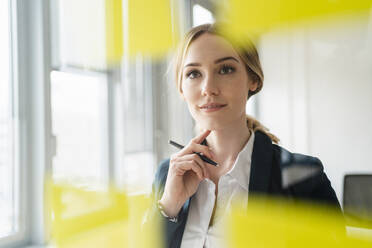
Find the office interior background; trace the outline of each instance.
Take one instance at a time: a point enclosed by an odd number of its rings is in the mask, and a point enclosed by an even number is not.
[[[108,68],[105,64],[105,13],[104,0],[0,0],[0,217],[0,247],[18,247],[44,244],[46,239],[43,198],[43,186],[46,175],[51,175],[54,180],[63,181],[93,189],[104,188],[112,183],[132,194],[149,194],[156,165],[176,150],[168,145],[169,138],[185,144],[194,136],[194,124],[186,105],[179,96],[171,72],[167,69],[173,53],[160,58],[139,55],[131,59],[124,57],[118,66]],[[343,199],[343,181],[346,174],[372,174],[370,158],[372,146],[372,10],[370,12],[342,22],[308,27],[303,26],[283,32],[269,32],[262,36],[257,44],[265,76],[263,90],[247,102],[247,113],[254,116],[281,139],[281,145],[291,151],[319,157],[341,203]],[[215,21],[215,0],[179,0],[178,7],[180,37],[192,26]]]

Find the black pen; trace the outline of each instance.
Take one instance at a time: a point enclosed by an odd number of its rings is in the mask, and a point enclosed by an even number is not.
[[[195,153],[204,161],[215,166],[217,166],[217,163],[205,156],[198,152],[193,152]],[[171,140],[169,140],[169,144],[170,144],[180,149],[183,149],[184,147],[184,146],[177,143]]]

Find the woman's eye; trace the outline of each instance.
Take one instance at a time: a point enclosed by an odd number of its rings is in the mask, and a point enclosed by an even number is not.
[[[220,70],[220,74],[229,74],[234,72],[235,70],[236,69],[230,66],[224,65]]]
[[[192,71],[188,73],[187,73],[186,77],[187,75],[187,78],[193,79],[199,77],[200,75],[200,73],[199,72],[194,70],[195,71]]]

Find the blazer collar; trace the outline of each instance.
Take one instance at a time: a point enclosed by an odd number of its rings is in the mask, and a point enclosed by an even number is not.
[[[263,194],[268,193],[270,184],[272,159],[273,159],[272,143],[271,140],[267,135],[260,131],[255,131],[255,137],[252,155],[251,168],[249,186],[249,193],[258,194]]]
[[[249,193],[257,194],[268,193],[269,189],[271,173],[271,168],[273,156],[272,143],[271,139],[265,134],[261,131],[256,131],[254,134],[255,138],[254,139],[253,149],[251,161],[251,167],[249,185]],[[207,145],[206,138],[201,144],[203,145]],[[184,205],[184,209],[188,209],[188,201],[185,207]]]

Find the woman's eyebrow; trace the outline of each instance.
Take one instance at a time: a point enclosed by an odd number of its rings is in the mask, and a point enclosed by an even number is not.
[[[237,62],[238,64],[239,62],[236,58],[229,56],[230,57],[226,57],[220,58],[214,61],[215,64],[220,63],[227,60],[233,60]],[[190,63],[184,66],[184,68],[185,68],[189,66],[201,66],[201,64],[199,63]]]
[[[239,62],[236,58],[229,56],[230,57],[225,57],[215,60],[215,64],[220,63],[226,60],[234,60],[239,63]]]
[[[186,65],[183,67],[185,68],[189,66],[201,66],[201,64],[199,63],[190,63]]]

